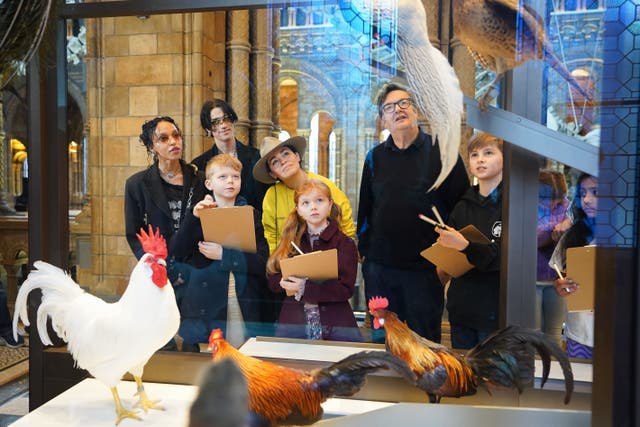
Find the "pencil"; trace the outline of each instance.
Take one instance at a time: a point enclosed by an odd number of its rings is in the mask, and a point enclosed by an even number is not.
[[[431,205],[433,206],[431,208],[436,218],[442,227],[443,229],[445,225],[443,220],[439,213],[439,212],[435,205]]]
[[[301,255],[305,254],[304,253],[292,240],[291,244],[299,253]]]
[[[556,263],[553,263],[553,267],[555,270],[560,280],[564,279],[564,278],[561,271]],[[565,287],[564,288],[565,292],[570,293],[571,291],[569,288]]]
[[[440,228],[445,229],[445,227],[441,224],[429,218],[422,214],[419,214],[418,217],[422,220],[430,224]]]

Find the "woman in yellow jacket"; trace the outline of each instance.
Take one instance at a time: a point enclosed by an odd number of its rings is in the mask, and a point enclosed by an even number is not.
[[[338,204],[342,211],[342,217],[341,230],[348,236],[354,239],[356,230],[352,217],[352,211],[350,203],[345,194],[331,181],[325,177],[302,169],[300,164],[307,145],[305,137],[295,136],[281,142],[275,137],[265,137],[259,151],[262,158],[254,165],[253,174],[255,179],[266,184],[276,183],[269,188],[263,200],[262,222],[264,227],[265,237],[269,245],[270,253],[274,251],[280,240],[284,223],[290,212],[295,208],[294,193],[299,186],[308,179],[316,179],[325,183],[330,189],[334,203]]]

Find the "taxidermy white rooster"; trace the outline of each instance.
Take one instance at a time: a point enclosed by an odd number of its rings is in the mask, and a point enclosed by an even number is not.
[[[19,316],[25,325],[29,325],[27,310],[27,295],[34,289],[42,289],[42,301],[37,312],[37,330],[44,345],[53,345],[47,333],[47,319],[51,318],[53,328],[58,335],[68,343],[68,348],[78,367],[86,370],[98,380],[111,389],[116,406],[117,424],[126,417],[140,419],[134,411],[124,410],[116,386],[126,372],[131,372],[137,384],[139,400],[136,405],[145,409],[164,409],[147,396],[141,380],[144,366],[155,351],[167,343],[177,331],[180,319],[173,289],[168,280],[165,259],[167,255],[166,242],[157,230],[154,234],[150,225],[148,235],[142,228],[138,238],[142,244],[145,253],[133,270],[128,286],[118,303],[108,303],[84,291],[63,270],[42,261],[34,262],[35,267],[21,287],[17,297],[13,324],[14,336],[17,336],[17,324]]]
[[[395,47],[400,61],[406,70],[406,79],[413,94],[415,103],[429,125],[433,141],[439,144],[442,168],[439,175],[430,190],[438,188],[446,178],[456,164],[459,153],[461,133],[461,120],[463,112],[463,95],[455,71],[441,51],[434,47],[429,40],[426,13],[421,0],[362,0],[352,1],[340,0],[340,5],[343,10],[350,8],[362,15],[374,16],[373,20],[383,17],[397,20],[393,27],[397,37]]]

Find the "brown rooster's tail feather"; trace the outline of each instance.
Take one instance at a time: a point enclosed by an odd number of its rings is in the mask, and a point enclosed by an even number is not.
[[[319,370],[314,373],[314,379],[313,388],[317,390],[326,398],[333,396],[350,396],[358,392],[363,385],[367,374],[381,369],[392,369],[402,376],[406,380],[412,384],[415,384],[416,378],[414,374],[405,362],[389,353],[382,351],[361,351],[345,358],[324,369]]]
[[[569,361],[567,357],[557,344],[538,331],[514,326],[510,326],[495,333],[469,351],[466,358],[480,382],[517,388],[519,392],[534,379],[534,348],[542,359],[543,369],[541,386],[543,386],[548,378],[552,356],[559,362],[565,378],[565,404],[569,402],[573,391],[573,375]]]

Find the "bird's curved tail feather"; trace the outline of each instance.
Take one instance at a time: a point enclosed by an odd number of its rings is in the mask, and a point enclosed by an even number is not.
[[[565,377],[565,404],[569,402],[573,391],[573,375],[569,361],[567,357],[557,344],[545,336],[542,332],[516,326],[509,326],[493,334],[468,352],[467,358],[478,378],[485,383],[511,388],[516,387],[519,392],[534,379],[534,349],[539,354],[543,367],[541,387],[546,383],[550,370],[551,355],[558,361]]]
[[[413,385],[416,383],[416,377],[409,367],[405,362],[389,353],[382,351],[361,351],[345,358],[327,367],[316,372],[314,376],[316,380],[314,385],[322,395],[326,397],[335,396],[350,396],[358,392],[364,384],[366,375],[380,369],[392,369]]]
[[[36,261],[34,264],[35,270],[31,271],[19,290],[16,300],[13,322],[14,337],[17,338],[17,323],[20,318],[25,325],[29,325],[27,306],[27,299],[30,292],[35,289],[42,289],[42,301],[38,309],[37,318],[37,328],[42,343],[46,345],[53,345],[47,332],[46,321],[51,316],[55,331],[60,334],[56,319],[66,308],[70,301],[85,293],[74,280],[65,272],[59,268],[42,261]]]

